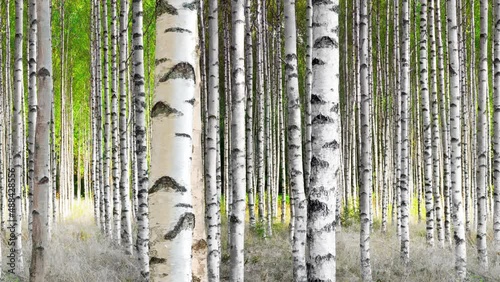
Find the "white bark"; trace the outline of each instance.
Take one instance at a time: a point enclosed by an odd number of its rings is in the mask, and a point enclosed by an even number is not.
[[[359,26],[359,57],[360,61],[359,68],[360,94],[360,134],[360,152],[361,156],[360,161],[359,193],[360,215],[360,260],[361,274],[363,281],[372,281],[372,276],[370,254],[370,239],[371,203],[370,196],[373,182],[372,177],[372,171],[373,167],[372,160],[372,139],[371,124],[372,120],[371,107],[370,83],[369,82],[371,70],[369,63],[369,42],[370,40],[368,28],[368,17],[369,13],[367,0],[361,0],[359,8],[360,25]]]
[[[313,78],[311,94],[312,142],[311,175],[308,196],[307,246],[309,250],[307,258],[308,281],[335,281],[336,271],[335,222],[336,190],[339,182],[341,157],[340,153],[341,139],[340,109],[339,92],[339,60],[338,21],[338,14],[339,2],[335,0],[328,2],[315,2],[313,8],[313,35],[312,64]]]
[[[220,151],[217,140],[219,133],[219,57],[218,14],[218,0],[209,0],[209,22],[208,63],[209,67],[208,82],[208,117],[206,145],[207,150],[205,162],[207,167],[206,176],[206,194],[205,198],[206,204],[206,219],[207,233],[208,255],[208,279],[212,282],[218,282],[220,279],[220,266],[221,256],[220,252],[221,244],[221,225],[220,202],[217,181],[217,156]]]
[[[466,276],[466,244],[464,220],[464,213],[462,199],[462,172],[461,159],[462,155],[461,150],[461,102],[459,66],[458,43],[457,13],[457,7],[456,0],[447,0],[448,45],[449,63],[450,114],[451,168],[452,217],[454,228],[455,254],[455,268],[458,278],[463,280]]]
[[[233,190],[232,197],[230,221],[230,262],[231,267],[230,280],[244,282],[244,240],[245,218],[246,175],[245,138],[245,82],[244,59],[244,41],[245,29],[244,6],[244,0],[236,0],[231,3],[232,10],[231,63],[231,89],[232,103],[231,124],[231,150],[232,188]]]
[[[495,24],[494,29],[494,89],[493,93],[494,101],[494,122],[493,120],[494,128],[494,135],[493,142],[495,155],[494,156],[494,211],[493,218],[494,242],[496,254],[496,258],[500,259],[500,0],[495,0],[494,5]]]
[[[121,213],[121,243],[126,253],[130,255],[133,253],[132,244],[131,208],[130,198],[129,175],[129,148],[127,124],[127,81],[128,39],[128,13],[129,9],[128,5],[128,1],[121,1],[120,18],[120,54],[119,78],[120,86],[120,115],[119,120],[120,140],[120,156],[121,174],[120,181]],[[129,103],[128,107],[133,107]]]
[[[191,173],[193,144],[193,106],[199,89],[198,76],[198,31],[197,18],[198,6],[196,2],[187,3],[182,0],[175,1],[161,1],[157,3],[157,15],[156,60],[157,64],[155,72],[157,78],[151,113],[152,123],[150,189],[150,221],[151,281],[188,281],[192,280],[191,251],[195,218],[192,203]]]
[[[488,9],[488,0],[480,0],[480,31],[479,85],[477,115],[478,113],[477,124],[477,158],[476,173],[477,213],[477,240],[478,258],[482,267],[488,268],[487,239],[487,189],[487,156],[490,156],[487,152],[487,131],[488,127],[487,122],[487,104],[489,92],[488,87]]]
[[[288,151],[289,171],[291,195],[295,204],[294,216],[295,228],[294,227],[292,254],[293,256],[293,271],[294,281],[307,281],[307,275],[305,253],[306,232],[307,224],[307,204],[304,191],[304,183],[302,151],[301,116],[298,77],[297,46],[296,37],[297,32],[296,28],[295,7],[295,0],[284,0],[284,11],[285,23],[284,27],[285,37],[285,50],[286,90],[288,98]]]
[[[38,31],[37,38],[38,45],[37,48],[37,62],[38,96],[39,100],[37,116],[35,144],[36,142],[36,149],[34,153],[34,173],[33,186],[34,194],[33,217],[33,239],[32,254],[30,270],[30,281],[45,281],[46,259],[46,253],[48,246],[48,228],[47,223],[48,219],[47,214],[49,212],[48,205],[48,196],[51,192],[52,185],[51,181],[50,146],[50,135],[53,94],[52,51],[50,20],[50,1],[46,0],[38,0],[32,2],[30,8],[36,7],[36,13],[38,17],[35,24]]]
[[[410,25],[409,4],[409,0],[402,0],[402,37],[401,60],[401,92],[400,90],[401,116],[401,165],[400,181],[401,197],[401,257],[404,264],[408,264],[410,255],[409,244],[410,237],[409,230],[410,188],[409,175],[410,175],[409,162],[409,131],[409,105],[410,79]]]
[[[138,185],[137,192],[138,205],[137,220],[138,229],[137,238],[137,253],[141,275],[145,280],[149,280],[150,273],[149,240],[148,195],[149,180],[148,176],[147,151],[146,128],[146,105],[145,92],[144,61],[143,28],[143,7],[142,0],[134,0],[132,3],[132,49],[134,50],[132,58],[133,74],[133,92],[135,108],[135,130],[137,165],[137,181]]]

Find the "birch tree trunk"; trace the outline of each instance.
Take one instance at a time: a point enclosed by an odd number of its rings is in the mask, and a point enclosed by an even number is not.
[[[142,0],[134,0],[132,3],[132,49],[134,50],[132,58],[133,74],[133,92],[135,108],[135,133],[137,162],[138,202],[137,223],[138,227],[137,240],[137,253],[141,275],[145,280],[149,280],[150,274],[149,241],[149,223],[148,212],[149,208],[148,197],[149,178],[148,177],[147,151],[146,128],[146,106],[144,68],[143,23],[143,5]],[[156,262],[152,257],[150,262]],[[160,12],[157,16],[160,17]]]
[[[30,270],[30,281],[45,281],[46,259],[46,251],[48,247],[47,227],[48,200],[48,196],[51,192],[52,185],[51,181],[50,146],[50,134],[53,93],[52,60],[52,51],[50,20],[50,1],[46,0],[38,0],[30,3],[31,15],[36,14],[37,18],[31,20],[35,21],[37,33],[37,61],[38,97],[40,102],[38,105],[35,142],[36,148],[34,155],[34,170],[33,189],[34,193],[33,212],[33,223],[32,254]]]
[[[284,0],[284,18],[285,16],[284,30],[285,34],[286,90],[288,98],[288,154],[290,185],[291,193],[295,205],[294,216],[295,228],[294,228],[292,252],[293,258],[293,271],[294,281],[307,281],[307,274],[305,253],[305,249],[307,222],[307,204],[304,191],[304,181],[302,151],[301,121],[300,104],[298,77],[297,48],[296,36],[297,32],[296,27],[296,21],[295,0]]]
[[[231,269],[230,280],[244,282],[244,235],[245,221],[246,171],[245,164],[246,160],[245,153],[245,96],[244,47],[245,24],[244,11],[244,0],[236,0],[231,3],[232,13],[231,60],[232,108],[231,119],[231,151],[232,187],[233,191],[232,196],[232,207],[230,219],[230,231],[231,235],[230,260]]]
[[[206,204],[206,217],[208,254],[208,279],[212,282],[218,282],[220,278],[221,221],[219,195],[217,180],[217,156],[220,152],[220,148],[217,141],[219,132],[219,40],[218,13],[218,0],[209,0],[208,9],[209,13],[208,20],[208,32],[209,36],[208,47],[208,103],[207,146],[205,164],[207,168],[205,177],[206,181],[206,194],[205,198]]]
[[[118,100],[118,72],[117,59],[118,39],[117,16],[117,0],[111,0],[111,61],[111,123],[111,134],[112,138],[111,143],[112,158],[113,202],[113,239],[116,245],[121,245],[121,210],[120,183],[121,172],[119,158],[119,141]]]
[[[15,36],[14,69],[14,79],[13,104],[12,133],[12,157],[13,159],[12,166],[15,171],[14,174],[14,200],[15,208],[13,221],[10,225],[14,227],[15,242],[14,246],[16,255],[15,273],[21,273],[24,268],[24,263],[22,247],[22,193],[23,161],[22,144],[23,138],[21,129],[23,122],[22,116],[23,76],[23,22],[24,15],[23,10],[24,2],[21,0],[15,0]]]
[[[312,74],[312,48],[313,44],[312,40],[313,36],[313,13],[312,0],[307,0],[306,11],[307,30],[306,45],[306,67],[305,98],[304,97],[305,105],[304,104],[305,112],[305,129],[304,144],[305,148],[304,159],[304,190],[307,194],[310,180],[311,166],[312,147],[311,142],[311,131],[312,127],[311,122],[311,100]]]
[[[206,174],[206,223],[207,229],[208,259],[208,277],[209,281],[218,282],[220,279],[220,266],[221,256],[220,252],[221,246],[221,225],[220,202],[217,181],[217,156],[220,152],[220,148],[217,141],[219,133],[219,51],[218,16],[218,0],[209,0],[209,16],[208,29],[209,27],[208,58],[209,71],[208,78],[208,117],[206,145],[207,151],[205,160],[207,169]]]
[[[370,254],[370,222],[371,206],[370,195],[372,187],[372,142],[371,123],[372,119],[370,103],[371,98],[369,84],[370,73],[369,62],[369,42],[368,19],[369,15],[368,4],[367,0],[360,0],[359,15],[360,20],[359,31],[359,55],[360,63],[359,70],[360,92],[361,99],[360,102],[360,124],[361,130],[360,143],[360,169],[359,188],[360,218],[361,225],[360,230],[360,258],[361,274],[363,281],[372,281],[372,276]]]
[[[189,4],[178,0],[169,2],[161,1],[157,3],[157,29],[156,46],[160,46],[156,52],[156,73],[157,81],[151,114],[152,122],[151,186],[149,190],[151,207],[149,216],[151,223],[151,281],[188,281],[192,280],[191,251],[195,218],[192,203],[191,173],[193,142],[193,108],[199,85],[196,75],[199,71],[198,43],[198,4],[194,2]]]
[[[494,5],[494,15],[495,19],[494,34],[494,87],[493,95],[494,99],[494,114],[493,118],[494,130],[493,142],[495,155],[494,156],[494,201],[493,228],[494,232],[494,242],[496,254],[496,258],[500,259],[500,0],[495,0]]]
[[[36,38],[37,34],[37,21],[36,4],[35,0],[30,0],[28,10],[28,20],[30,25],[29,30],[29,35],[28,42],[29,40],[28,65],[29,72],[28,81],[28,106],[29,110],[28,115],[28,158],[28,171],[27,175],[28,179],[29,191],[30,207],[32,206],[34,181],[34,155],[35,145],[34,141],[35,137],[35,129],[37,113],[37,85],[36,80],[37,40]],[[33,219],[31,211],[30,209],[28,217],[28,223],[29,237],[31,237]]]
[[[126,253],[130,256],[133,252],[132,245],[131,206],[130,200],[129,161],[129,148],[127,124],[127,75],[128,45],[128,1],[121,1],[120,18],[120,54],[119,78],[120,88],[120,115],[119,120],[120,140],[120,158],[121,174],[120,181],[121,213],[121,243]],[[133,107],[129,103],[128,107]]]
[[[419,72],[420,82],[420,91],[422,99],[423,135],[424,157],[424,175],[425,197],[426,221],[426,241],[429,246],[434,246],[434,216],[433,193],[433,183],[432,148],[431,115],[430,100],[428,88],[428,71],[427,48],[427,0],[420,0],[420,38],[420,68]]]
[[[461,115],[460,111],[461,107],[460,78],[459,71],[460,73],[458,49],[457,7],[456,0],[447,0],[448,45],[449,63],[450,114],[451,166],[451,181],[452,203],[452,216],[454,228],[455,254],[455,269],[458,278],[463,280],[466,276],[466,244],[464,220],[464,213],[462,201],[462,191],[461,140]]]
[[[256,95],[258,103],[257,112],[258,119],[256,128],[257,132],[257,185],[259,202],[258,207],[258,217],[260,222],[264,223],[264,177],[265,171],[264,162],[264,79],[263,56],[263,44],[262,40],[263,34],[262,19],[261,0],[257,0],[257,17],[256,15],[257,35],[256,55],[257,61],[256,65],[257,83]]]
[[[330,2],[324,2],[318,1],[313,3],[313,18],[316,22],[313,26],[312,68],[313,76],[311,102],[312,148],[310,186],[308,193],[308,201],[307,246],[309,250],[307,261],[308,281],[335,281],[336,272],[335,223],[335,211],[338,180],[341,173],[340,168],[341,154],[340,156],[341,136],[339,86],[339,59],[338,26],[338,1],[334,0]]]
[[[486,111],[488,111],[487,104],[489,90],[488,89],[488,5],[488,1],[484,0],[480,0],[480,27],[479,82],[478,105],[477,109],[478,113],[477,122],[477,162],[476,171],[477,215],[477,241],[478,259],[482,267],[487,268],[488,266],[486,223],[487,223],[487,159],[488,154],[487,151],[487,115]]]
[[[409,0],[402,0],[402,37],[401,60],[401,90],[400,94],[401,112],[401,136],[402,140],[401,147],[401,172],[400,176],[401,196],[401,257],[404,264],[408,264],[409,260],[409,207],[410,203],[409,166],[409,116],[409,109],[408,105],[409,101],[410,83],[410,25],[409,4]]]

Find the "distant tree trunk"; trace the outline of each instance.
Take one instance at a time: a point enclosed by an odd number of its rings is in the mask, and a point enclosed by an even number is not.
[[[35,0],[30,0],[28,8],[29,35],[28,42],[29,40],[28,65],[29,72],[28,83],[28,106],[29,110],[28,115],[28,171],[27,175],[28,179],[30,207],[32,207],[34,183],[34,169],[35,133],[35,129],[37,113],[37,84],[36,79],[37,67],[36,63],[37,59],[37,19],[36,4]],[[29,238],[31,238],[32,230],[33,216],[30,209],[28,217],[28,222]]]
[[[252,27],[252,17],[251,0],[245,0],[245,26],[246,30],[245,43],[245,49],[246,95],[247,96],[246,100],[246,164],[247,174],[246,178],[248,198],[249,222],[251,227],[255,227],[256,221],[255,214],[254,175],[255,172],[254,167],[254,149],[253,120],[254,122],[253,113],[253,101],[254,103],[253,94],[253,50]],[[210,34],[218,34],[216,31]]]
[[[139,264],[141,275],[145,280],[149,280],[149,266],[150,262],[149,253],[149,223],[148,212],[149,208],[148,197],[148,189],[149,185],[147,155],[146,124],[146,111],[144,67],[143,23],[143,5],[142,0],[134,0],[132,3],[132,49],[134,50],[132,58],[133,74],[133,92],[135,108],[135,132],[137,163],[138,203],[137,222],[138,227],[137,240],[137,249]],[[183,262],[187,265],[187,261]],[[190,250],[190,243],[188,249]]]
[[[453,213],[452,215],[454,227],[455,255],[455,268],[458,278],[463,280],[466,276],[466,244],[464,220],[464,213],[462,201],[462,190],[461,141],[461,112],[460,73],[458,49],[457,8],[456,0],[447,0],[448,45],[449,63],[449,80],[450,102],[450,126],[451,154],[451,185],[453,205]]]
[[[261,4],[262,0],[257,0],[257,15],[256,19],[257,31],[256,57],[257,61],[256,65],[257,83],[256,95],[258,103],[257,110],[257,114],[258,118],[256,127],[257,133],[257,185],[259,202],[258,207],[258,214],[259,220],[262,224],[264,221],[264,185],[265,187],[264,178],[265,171],[264,162],[265,162],[264,157],[264,79],[263,56],[263,44],[262,40],[263,36],[262,17],[262,13]]]
[[[37,73],[38,85],[38,95],[40,103],[38,105],[35,142],[36,148],[34,155],[34,167],[33,190],[34,192],[32,254],[30,270],[30,281],[45,281],[45,274],[46,266],[45,259],[48,246],[47,228],[48,196],[51,192],[50,147],[50,136],[51,118],[53,95],[52,51],[50,20],[50,1],[46,0],[38,0],[30,3],[31,15],[35,10],[38,18],[32,19],[36,25],[32,26],[37,34],[37,70],[31,70]]]
[[[103,34],[102,38],[103,54],[103,83],[104,87],[103,98],[103,108],[105,115],[103,141],[104,152],[103,157],[104,161],[103,168],[103,176],[104,202],[105,214],[104,218],[105,222],[105,234],[111,239],[113,235],[112,223],[111,194],[110,180],[111,158],[111,132],[110,125],[111,121],[109,80],[108,76],[109,72],[109,54],[108,50],[109,46],[108,25],[108,12],[107,1],[102,1],[102,24]]]
[[[14,176],[15,191],[14,196],[15,209],[14,214],[14,230],[16,259],[15,273],[21,273],[24,268],[24,263],[22,245],[22,193],[23,161],[22,144],[23,138],[21,129],[23,122],[22,116],[23,76],[23,19],[24,15],[23,10],[24,2],[20,0],[15,0],[15,10],[16,14],[15,21],[15,37],[14,70],[13,114],[12,123],[12,156],[13,158],[12,167],[15,171]]]
[[[409,175],[409,148],[410,150],[409,141],[409,105],[410,79],[410,29],[409,0],[402,0],[402,37],[401,60],[401,90],[400,94],[401,112],[401,136],[402,140],[401,149],[401,172],[400,176],[401,196],[401,257],[404,264],[408,264],[409,260],[409,242],[410,238],[409,229],[410,190]]]
[[[311,131],[312,127],[311,122],[311,100],[312,74],[312,68],[313,24],[313,7],[312,0],[307,0],[306,9],[307,32],[306,43],[306,73],[304,105],[304,111],[305,109],[304,118],[305,122],[304,141],[304,146],[305,146],[303,162],[304,162],[304,190],[306,194],[309,188],[310,177],[311,171],[311,158],[312,154],[311,135]]]
[[[423,121],[424,169],[425,202],[426,218],[426,240],[428,245],[434,246],[434,214],[433,191],[433,186],[438,184],[433,183],[432,148],[432,133],[431,108],[428,87],[428,71],[427,48],[427,0],[420,0],[421,7],[420,16],[420,49],[420,67],[419,71],[420,83],[420,91],[422,99],[422,117]]]
[[[477,164],[476,168],[477,202],[477,239],[478,259],[482,267],[487,268],[488,263],[486,235],[487,209],[487,157],[488,155],[486,142],[487,140],[487,116],[486,111],[488,111],[487,104],[489,90],[488,89],[488,5],[488,1],[482,0],[480,2],[480,47],[479,70],[479,87],[477,129]]]
[[[495,155],[494,156],[494,211],[493,218],[494,240],[495,251],[497,261],[500,257],[500,0],[495,0],[494,5],[494,15],[495,19],[494,34],[494,87],[493,95],[494,99],[494,134],[493,142]]]
[[[244,246],[245,212],[246,171],[245,164],[246,160],[245,153],[245,90],[244,53],[244,38],[245,30],[244,7],[244,0],[236,0],[231,3],[232,12],[231,63],[232,104],[231,123],[231,152],[232,186],[233,192],[232,197],[230,223],[231,244],[230,249],[231,281],[244,281]]]
[[[127,255],[133,255],[132,242],[131,209],[129,179],[129,148],[127,124],[127,75],[128,45],[128,12],[129,10],[128,1],[121,1],[120,18],[120,67],[119,72],[120,94],[120,116],[119,120],[120,140],[120,156],[121,174],[120,181],[121,213],[121,243]],[[128,106],[133,107],[130,103]]]
[[[117,16],[118,15],[117,8],[117,0],[111,0],[111,61],[111,131],[112,141],[111,139],[112,162],[113,204],[113,239],[116,245],[121,245],[121,211],[120,184],[121,170],[120,172],[119,145],[119,141],[118,100],[118,72],[117,59],[118,39]]]
[[[208,63],[209,67],[207,95],[208,101],[208,118],[206,144],[207,149],[205,162],[207,167],[206,176],[206,216],[208,255],[208,277],[209,281],[218,282],[220,279],[220,266],[221,256],[220,252],[221,244],[221,226],[220,201],[217,180],[217,155],[220,154],[220,148],[217,141],[219,134],[219,54],[218,13],[218,0],[209,0],[208,32],[209,36],[208,47]]]
[[[437,80],[438,79],[437,72],[436,45],[436,34],[434,24],[434,0],[430,0],[429,3],[428,15],[429,33],[431,62],[430,63],[430,74],[431,78],[430,89],[432,95],[431,99],[432,99],[431,107],[432,111],[432,133],[433,137],[432,139],[433,173],[434,207],[436,222],[437,238],[441,247],[444,247],[444,231],[442,222],[441,199],[440,189],[441,185],[440,168],[440,163],[441,157],[439,147],[441,143],[439,124],[439,108]],[[440,98],[444,100],[444,95]]]
[[[370,222],[371,206],[370,195],[372,187],[372,171],[373,167],[372,160],[372,140],[371,125],[372,117],[370,103],[371,98],[369,86],[369,81],[371,69],[369,67],[369,49],[368,17],[369,13],[367,0],[361,0],[358,8],[360,20],[359,31],[359,50],[360,68],[359,72],[360,90],[360,112],[361,116],[360,123],[361,131],[360,142],[360,161],[359,194],[360,216],[361,225],[360,232],[360,256],[361,273],[363,281],[372,281],[372,276],[370,254]],[[335,174],[340,173],[334,171]],[[338,119],[339,124],[341,119]]]
[[[312,69],[313,75],[311,102],[312,144],[311,172],[308,203],[307,244],[309,251],[307,258],[308,281],[335,281],[336,271],[335,224],[335,211],[338,180],[341,174],[340,167],[341,156],[340,151],[341,135],[339,85],[339,73],[338,28],[338,1],[334,0],[330,2],[313,2],[313,18],[316,24],[313,25]]]
[[[438,88],[439,92],[445,94],[441,96],[439,108],[441,119],[441,125],[442,123],[441,133],[443,157],[443,184],[444,207],[444,237],[447,244],[451,245],[450,210],[450,198],[451,176],[449,136],[449,116],[447,113],[446,101],[447,102],[446,96],[445,75],[444,57],[443,38],[442,40],[441,11],[440,2],[436,0],[435,11],[436,30],[437,34],[436,39],[437,46],[438,68],[439,75],[438,76]]]
[[[307,275],[305,249],[307,222],[307,204],[304,191],[304,182],[302,152],[302,144],[300,102],[298,78],[298,73],[296,32],[295,4],[295,0],[284,0],[284,15],[285,19],[284,28],[285,36],[286,90],[288,98],[288,121],[287,125],[288,133],[288,150],[289,171],[291,195],[293,195],[295,205],[294,216],[295,227],[293,237],[293,269],[294,281],[307,281]]]

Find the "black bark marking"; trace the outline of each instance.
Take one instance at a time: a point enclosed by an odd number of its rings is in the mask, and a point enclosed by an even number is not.
[[[325,5],[332,4],[332,1],[330,0],[313,0],[312,3],[313,6],[318,5]]]
[[[320,114],[316,116],[315,116],[313,120],[312,119],[312,124],[323,124],[332,123],[333,121],[333,119],[327,116]]]
[[[160,178],[159,178],[149,190],[148,193],[151,194],[159,191],[162,190],[172,189],[177,192],[187,192],[187,189],[183,186],[181,185],[172,178],[168,176],[164,176]]]
[[[176,203],[175,207],[181,207],[188,208],[192,208],[192,205],[181,203],[177,204]]]
[[[186,32],[187,33],[193,33],[190,30],[182,28],[176,27],[172,28],[169,28],[164,31],[164,33],[172,32],[176,32],[177,34],[177,32],[182,33]]]
[[[311,159],[311,167],[313,168],[318,167],[325,168],[329,167],[329,163],[326,161],[321,160],[314,156]]]
[[[151,113],[151,117],[154,118],[158,116],[163,115],[166,117],[167,117],[173,114],[177,116],[181,116],[183,115],[182,112],[181,112],[174,108],[170,107],[170,105],[163,103],[165,102],[159,101],[154,105]]]
[[[183,137],[191,139],[191,136],[189,134],[183,133],[175,133],[175,136],[179,137]]]
[[[312,64],[313,66],[318,65],[324,65],[325,63],[325,62],[317,58],[315,58],[312,60]]]
[[[186,230],[191,230],[194,228],[195,224],[195,217],[193,213],[189,212],[188,213],[184,213],[179,219],[177,223],[173,229],[166,234],[165,233],[164,239],[167,240],[172,240],[176,238],[176,237],[181,231]]]
[[[196,101],[195,98],[193,98],[189,100],[184,101],[192,105],[194,105],[195,101]]]
[[[318,105],[316,104],[322,105],[327,103],[323,100],[322,100],[320,96],[313,94],[311,95],[311,99],[310,101],[312,105]]]
[[[38,71],[38,77],[45,79],[48,76],[50,76],[50,71],[47,69],[43,67]]]
[[[320,212],[324,214],[329,214],[329,212],[330,212],[328,207],[325,203],[314,199],[315,200],[312,200],[308,201],[308,207],[307,205],[308,213],[309,214],[313,215],[312,214]]]
[[[197,9],[198,3],[199,2],[194,1],[190,3],[183,3],[182,7],[188,9],[192,11],[196,9]]]
[[[338,42],[337,42],[332,38],[327,36],[323,36],[315,41],[313,47],[316,48],[327,48],[338,47]]]
[[[165,82],[170,79],[190,79],[194,81],[196,81],[195,72],[193,67],[190,63],[186,62],[180,62],[174,66],[165,74],[159,79],[159,82]]]
[[[158,0],[156,6],[156,13],[157,17],[160,17],[162,14],[167,13],[171,15],[178,15],[178,13],[177,9],[168,3],[168,1],[162,0]]]
[[[162,258],[155,257],[151,257],[150,261],[150,265],[157,264],[162,264],[166,263],[166,259]]]
[[[49,182],[49,178],[46,176],[44,176],[39,182],[39,184],[45,184]]]
[[[330,148],[334,149],[334,150],[339,148],[339,145],[337,141],[336,140],[332,140],[334,141],[326,143],[321,147],[324,148]]]

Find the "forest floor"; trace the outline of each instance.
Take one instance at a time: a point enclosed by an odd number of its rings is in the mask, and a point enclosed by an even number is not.
[[[71,214],[65,219],[57,224],[52,231],[52,239],[48,247],[47,260],[47,275],[45,281],[52,282],[113,282],[118,281],[122,282],[141,281],[136,259],[126,254],[107,239],[94,224],[91,204],[83,201],[76,204]],[[24,271],[20,277],[11,276],[7,272],[9,268],[6,264],[2,263],[2,281],[28,281],[29,275],[29,263],[31,256],[31,247],[28,242],[27,231],[23,235],[23,249],[25,261]],[[4,236],[2,243],[2,260],[6,263],[7,249],[7,241]]]
[[[388,223],[388,233],[382,234],[376,225],[375,232],[371,234],[371,258],[373,281],[388,282],[412,281],[416,282],[427,281],[454,281],[454,257],[452,248],[427,247],[425,222],[413,223],[410,227],[410,264],[407,271],[400,261],[399,244],[397,240],[395,227]],[[274,223],[273,237],[263,238],[261,227],[251,230],[246,226],[245,250],[245,281],[260,282],[283,281],[293,281],[291,245],[288,224]],[[336,255],[337,259],[337,281],[362,281],[359,263],[360,257],[359,224],[353,223],[348,227],[344,227],[337,231]],[[477,263],[474,234],[468,234],[468,244],[467,281],[487,282],[500,281],[500,261],[495,261],[493,247],[492,230],[489,230],[488,239],[490,268],[485,272]],[[229,281],[229,257],[228,248],[223,248],[221,281]],[[223,244],[227,247],[227,226],[223,223]]]
[[[54,227],[52,240],[48,249],[47,264],[48,269],[46,281],[55,282],[82,282],[86,281],[119,282],[140,281],[139,272],[136,259],[127,255],[102,235],[100,231],[93,223],[92,207],[88,203],[82,202],[77,204],[71,215]],[[399,258],[399,246],[394,228],[389,221],[387,234],[382,234],[376,221],[375,231],[371,236],[371,257],[373,276],[373,281],[453,281],[454,265],[453,251],[449,248],[427,247],[425,240],[425,222],[411,224],[410,265],[407,273]],[[291,247],[288,224],[275,223],[273,227],[273,236],[264,239],[262,225],[252,230],[247,224],[245,243],[245,280],[250,282],[293,281]],[[337,233],[337,281],[361,281],[359,265],[359,224],[352,220]],[[490,268],[486,272],[477,264],[474,234],[468,234],[468,281],[500,281],[500,262],[495,261],[493,248],[489,248]],[[227,246],[228,233],[226,220],[223,219],[222,239],[223,245],[221,281],[229,281],[229,254]],[[29,273],[29,259],[25,259],[24,273],[19,277],[7,275],[8,266],[3,262],[2,266],[3,272],[1,281],[28,281]],[[27,233],[23,233],[23,246],[24,258],[31,258],[31,247],[27,242]],[[2,243],[2,260],[6,263],[7,249],[7,241],[4,236]],[[488,238],[488,247],[493,244],[490,230]]]

